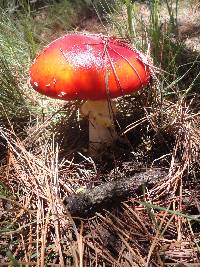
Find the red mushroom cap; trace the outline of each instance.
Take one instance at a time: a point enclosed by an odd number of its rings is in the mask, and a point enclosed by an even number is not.
[[[36,58],[30,69],[30,83],[34,89],[40,93],[53,98],[68,100],[97,100],[116,97],[132,93],[138,90],[149,82],[150,78],[150,71],[148,65],[142,61],[141,54],[123,42],[113,38],[100,35],[90,34],[68,34],[49,44]]]

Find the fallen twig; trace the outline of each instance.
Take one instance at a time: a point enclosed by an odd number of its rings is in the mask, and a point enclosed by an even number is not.
[[[104,183],[91,189],[86,190],[77,194],[72,195],[64,200],[64,206],[65,204],[73,217],[85,217],[93,214],[100,209],[104,208],[109,209],[121,201],[126,199],[134,194],[140,192],[144,183],[151,187],[155,185],[155,183],[162,179],[166,176],[166,172],[159,170],[148,170],[148,171],[134,174],[135,175],[118,180],[116,180]]]

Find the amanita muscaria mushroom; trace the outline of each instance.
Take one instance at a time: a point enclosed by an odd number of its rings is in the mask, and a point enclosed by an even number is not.
[[[97,151],[103,144],[111,142],[116,135],[114,125],[113,115],[116,109],[111,99],[133,93],[148,84],[150,77],[150,71],[144,56],[126,43],[115,38],[100,35],[80,33],[72,33],[55,40],[51,43],[37,56],[32,65],[30,71],[30,83],[35,90],[44,95],[54,98],[65,100],[85,100],[84,104],[80,108],[82,114],[89,118],[89,146],[90,150]]]

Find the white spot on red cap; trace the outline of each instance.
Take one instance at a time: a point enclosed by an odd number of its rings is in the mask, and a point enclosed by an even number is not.
[[[64,92],[60,92],[62,93],[58,94],[58,97],[62,97],[66,95],[68,93]]]
[[[66,60],[76,68],[82,67],[89,68],[93,66],[100,67],[98,68],[105,66],[105,62],[102,57],[102,52],[100,49],[98,54],[90,45],[86,44],[86,50],[82,51],[83,50],[76,46],[74,46],[69,52],[67,51],[61,51]]]

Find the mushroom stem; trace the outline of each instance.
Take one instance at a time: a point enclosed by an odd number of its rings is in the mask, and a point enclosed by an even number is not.
[[[90,155],[94,155],[103,148],[107,145],[111,144],[116,137],[117,136],[114,125],[114,116],[116,112],[116,108],[113,102],[110,99],[108,100],[93,101],[89,100],[84,103],[81,108],[81,112],[83,115],[88,117],[89,121],[89,151]]]

